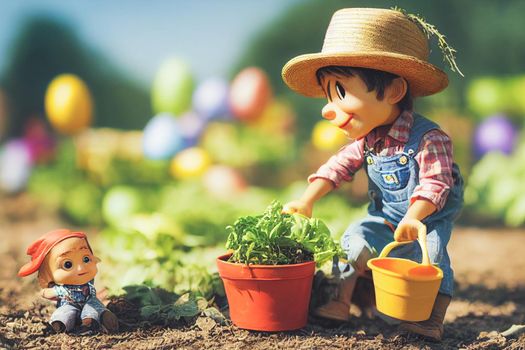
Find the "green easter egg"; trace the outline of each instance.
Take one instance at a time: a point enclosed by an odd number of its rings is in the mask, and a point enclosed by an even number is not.
[[[143,207],[140,194],[136,189],[125,186],[116,186],[112,188],[105,194],[102,205],[102,212],[104,220],[108,223],[116,227],[121,227],[127,225],[130,218],[141,211]]]
[[[480,117],[488,116],[500,112],[504,112],[507,98],[503,82],[499,79],[488,77],[473,79],[467,89],[467,101],[470,109]]]
[[[507,79],[505,82],[509,104],[510,111],[522,118],[525,116],[525,100],[523,97],[525,90],[525,75],[520,75]]]
[[[192,95],[194,87],[194,80],[189,67],[185,62],[177,58],[173,58],[164,62],[159,69],[154,80],[152,88],[152,105],[155,113],[167,112],[172,114],[178,116],[190,109],[192,101]]]

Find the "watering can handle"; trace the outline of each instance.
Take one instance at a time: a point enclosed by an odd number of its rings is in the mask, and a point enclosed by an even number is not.
[[[418,220],[418,241],[421,247],[422,253],[422,265],[430,265],[430,260],[428,254],[427,246],[426,241],[427,230],[425,225]],[[385,246],[381,252],[379,258],[383,258],[387,256],[391,251],[393,249],[398,246],[408,244],[413,242],[411,241],[401,241],[403,242],[394,241]]]

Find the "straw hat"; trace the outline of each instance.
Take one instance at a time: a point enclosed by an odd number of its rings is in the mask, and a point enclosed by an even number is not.
[[[306,54],[295,57],[285,64],[282,71],[283,80],[293,90],[308,97],[325,97],[325,93],[317,81],[316,73],[319,68],[330,66],[344,66],[369,68],[389,72],[405,78],[408,82],[413,96],[425,96],[437,93],[448,86],[448,78],[445,72],[428,62],[429,50],[427,38],[417,25],[402,13],[395,10],[368,8],[347,8],[335,12],[328,27],[321,53]]]

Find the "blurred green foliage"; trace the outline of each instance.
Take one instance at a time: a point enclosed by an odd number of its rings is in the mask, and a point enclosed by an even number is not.
[[[78,161],[74,143],[69,139],[64,139],[59,145],[57,156],[53,163],[35,168],[29,183],[29,192],[46,206],[58,209],[67,221],[77,225],[102,228],[95,241],[97,253],[108,266],[101,275],[101,279],[115,292],[128,285],[141,284],[163,288],[171,292],[182,293],[189,291],[209,299],[214,295],[221,295],[222,286],[215,272],[215,259],[226,251],[227,227],[240,217],[260,213],[275,199],[285,202],[297,197],[304,189],[306,182],[294,183],[283,189],[252,187],[228,200],[216,197],[206,189],[200,179],[179,181],[160,174],[167,174],[167,168],[163,166],[152,168],[141,177],[125,176],[121,173],[135,173],[148,161],[113,158],[105,169],[111,176],[100,178],[88,170],[77,168]],[[316,207],[315,215],[326,223],[333,237],[337,239],[352,219],[364,214],[364,207],[351,204],[340,194],[335,194],[323,200]]]
[[[467,216],[475,223],[504,224],[511,227],[517,227],[525,224],[525,184],[522,177],[525,172],[525,143],[523,141],[511,155],[493,152],[487,154],[473,166],[465,193],[465,201]]]

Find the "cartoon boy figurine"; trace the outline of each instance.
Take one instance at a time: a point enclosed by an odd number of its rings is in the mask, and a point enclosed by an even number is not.
[[[106,332],[114,332],[118,330],[118,318],[97,299],[94,284],[94,279],[97,273],[97,264],[100,260],[95,257],[84,233],[63,229],[49,232],[42,236],[28,247],[27,254],[31,256],[31,261],[21,268],[18,275],[24,277],[38,271],[38,282],[42,289],[41,296],[47,299],[57,301],[57,308],[51,317],[50,324],[57,333],[70,332],[75,329],[77,324],[82,323],[76,333],[80,335],[94,334],[101,325]]]
[[[348,321],[350,304],[357,277],[368,275],[367,261],[376,256],[389,242],[416,240],[419,221],[427,225],[427,243],[431,262],[439,265],[444,275],[430,319],[422,322],[403,322],[400,328],[437,340],[442,338],[444,317],[453,292],[453,273],[446,247],[452,231],[453,221],[462,207],[463,199],[463,186],[459,170],[453,162],[451,139],[435,123],[413,112],[413,98],[434,94],[446,88],[449,79],[445,73],[428,62],[429,50],[427,37],[420,23],[401,11],[369,8],[349,8],[335,12],[328,27],[322,51],[318,53],[301,55],[290,60],[283,68],[282,75],[285,82],[292,90],[309,97],[326,97],[328,101],[322,110],[322,116],[343,131],[353,141],[342,148],[313,174],[309,178],[309,185],[302,197],[287,204],[284,211],[301,213],[311,216],[314,203],[344,181],[351,181],[355,173],[363,167],[368,175],[369,185],[368,195],[370,200],[367,217],[349,226],[342,237],[341,243],[350,263],[342,272],[336,295],[327,303],[313,310],[317,316],[343,321]],[[390,255],[421,262],[421,249],[415,242],[395,249]]]

